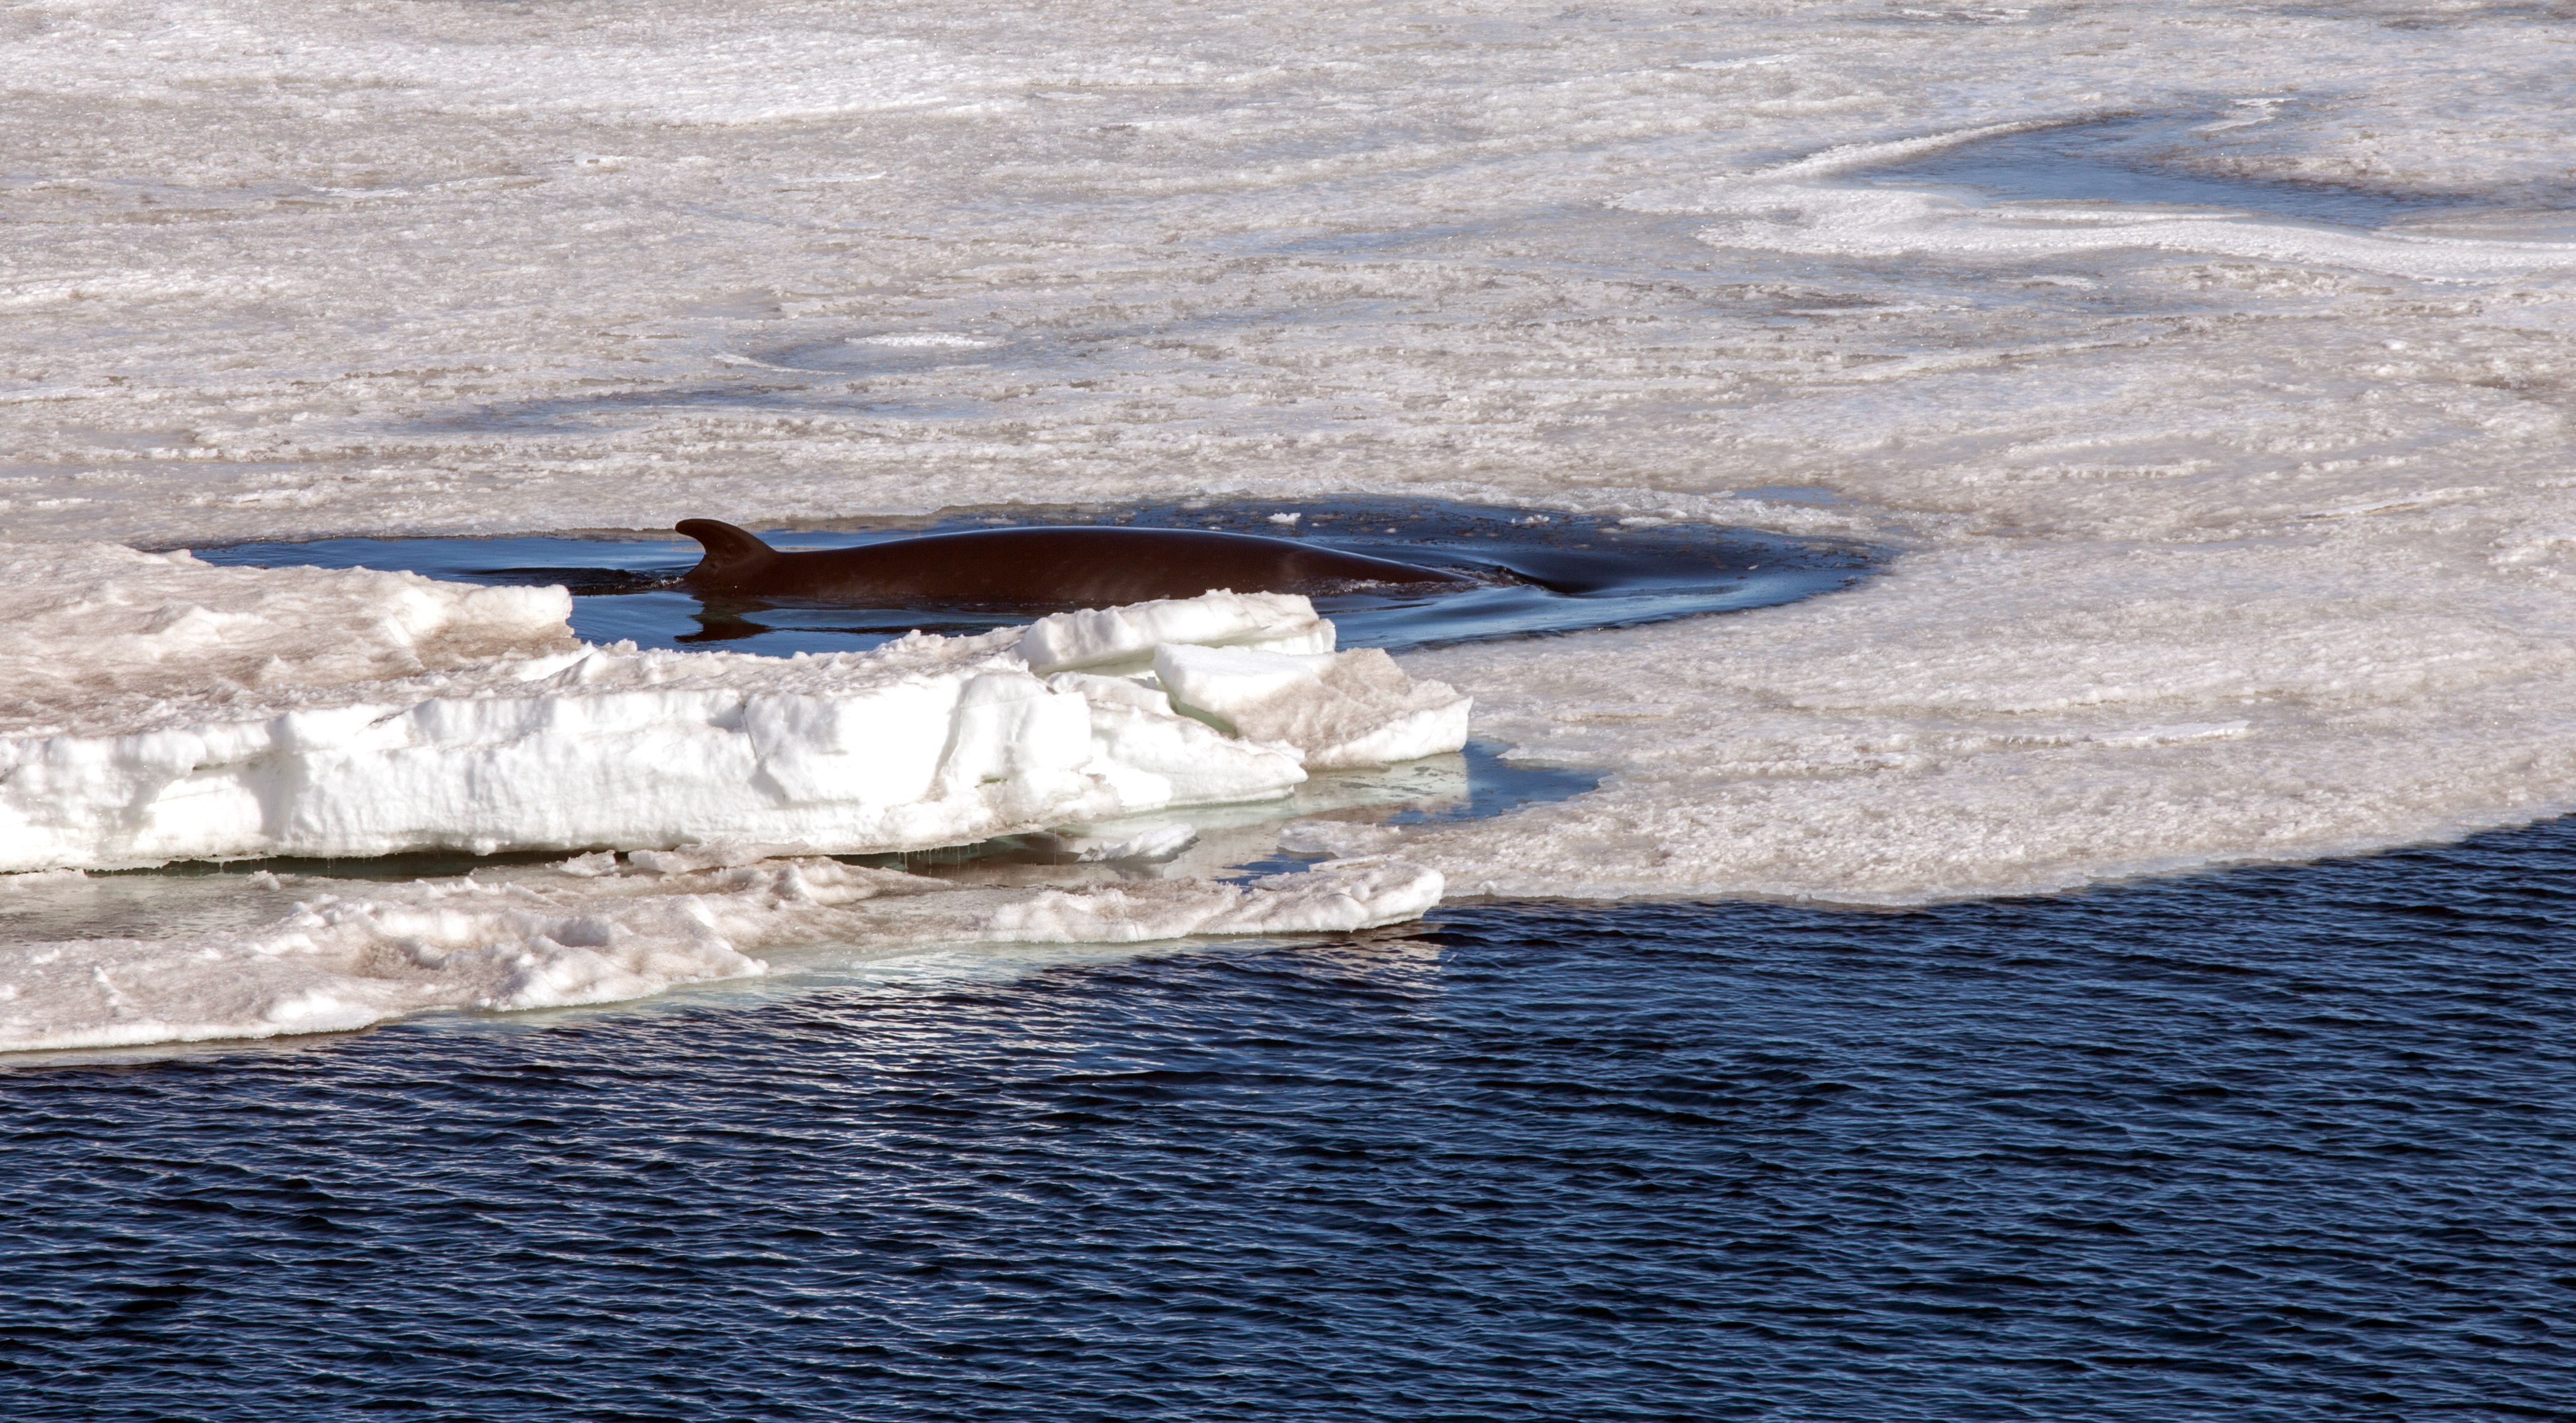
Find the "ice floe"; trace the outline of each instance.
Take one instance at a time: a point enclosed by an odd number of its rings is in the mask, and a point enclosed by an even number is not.
[[[572,649],[576,644],[566,624],[572,601],[562,588],[491,588],[369,569],[216,568],[185,553],[153,554],[109,544],[0,544],[0,615],[9,631],[0,641],[0,736],[19,738],[75,729],[92,736],[192,720],[216,720],[319,688],[387,680]]]
[[[913,635],[873,651],[788,658],[567,644],[560,590],[467,590],[406,575],[211,568],[186,558],[44,551],[8,561],[0,608],[22,630],[15,659],[28,668],[0,728],[0,871],[147,865],[182,859],[379,856],[414,851],[668,850],[727,840],[810,854],[918,849],[1177,806],[1278,798],[1317,768],[1416,758],[1463,745],[1468,701],[1441,683],[1414,683],[1381,652],[1330,653],[1332,630],[1302,597],[1213,595],[1057,616],[976,637]],[[1176,678],[1203,704],[1178,708],[1158,676]],[[67,595],[55,577],[79,558],[89,577]],[[1041,671],[1144,662],[1155,672]],[[475,663],[470,651],[560,649]]]
[[[660,528],[697,514],[774,527],[1015,503],[1105,505],[1242,497],[1315,510],[1346,496],[1482,501],[1863,539],[1903,549],[1892,574],[1849,593],[1736,617],[1406,655],[1403,666],[1477,695],[1480,734],[1605,777],[1573,800],[1392,837],[1460,885],[1519,895],[1776,895],[1892,903],[2049,890],[2186,867],[2366,850],[2576,809],[2575,270],[2564,52],[2531,5],[2228,6],[2150,0],[1980,11],[1850,0],[1623,15],[1508,2],[1462,17],[1277,4],[831,7],[672,0],[603,25],[554,9],[89,0],[23,9],[0,39],[17,144],[0,232],[0,532],[19,540],[201,541]],[[1141,804],[1197,744],[1117,662],[1062,668]],[[2154,175],[2148,190],[2062,182],[2078,129],[2107,137],[2079,167]],[[1939,156],[2045,166],[2046,183],[1979,183]],[[140,721],[200,693],[176,674],[132,687]],[[2183,180],[2232,183],[2246,203],[2176,204]],[[2351,221],[2261,197],[2341,192]]]
[[[1031,670],[1043,674],[1079,670],[1134,673],[1154,665],[1158,645],[1173,644],[1232,647],[1283,654],[1330,653],[1336,645],[1334,625],[1316,615],[1309,599],[1297,595],[1214,592],[1196,598],[1163,600],[1115,608],[1079,610],[1050,615],[1034,622],[1019,638],[1014,649]]]
[[[934,945],[1137,941],[1354,930],[1416,918],[1442,896],[1437,872],[1381,862],[1355,862],[1233,885],[1192,878],[1056,891],[966,887],[817,857],[706,865],[639,855],[623,866],[608,858],[347,891],[348,881],[304,881],[322,892],[258,927],[163,938],[70,940],[13,946],[0,957],[0,1051],[100,1047],[347,1030],[434,1009],[518,1010],[632,999],[684,983],[764,975],[774,966],[753,954],[825,950],[846,957],[882,956]]]

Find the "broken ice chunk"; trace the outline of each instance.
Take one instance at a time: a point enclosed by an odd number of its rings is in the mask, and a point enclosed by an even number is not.
[[[1177,710],[1200,717],[1251,740],[1284,743],[1296,747],[1309,770],[1381,764],[1458,750],[1465,744],[1471,700],[1440,681],[1415,682],[1381,649],[1302,655],[1238,648],[1165,644],[1155,649],[1155,674]]]
[[[1105,781],[1127,809],[1276,799],[1307,778],[1296,748],[1240,739],[1198,720],[1177,714],[1165,693],[1130,679],[1066,672],[1048,679],[1046,686],[1058,692],[1077,694],[1088,703],[1093,754],[1088,770]]]
[[[1287,855],[1348,859],[1390,851],[1402,840],[1401,828],[1391,825],[1314,819],[1292,822],[1279,833],[1278,848]]]
[[[1151,661],[1156,645],[1167,642],[1250,647],[1289,653],[1329,653],[1336,643],[1333,624],[1316,616],[1309,598],[1291,594],[1238,594],[1220,591],[1189,599],[1162,600],[1104,609],[1085,609],[1050,615],[1034,622],[1016,644],[1019,656],[1040,676],[1067,670],[1140,670]]]
[[[1168,861],[1196,842],[1200,834],[1195,827],[1174,821],[1142,825],[1122,834],[1041,834],[1028,837],[1032,841],[1080,863],[1153,862]]]
[[[1415,918],[1437,906],[1445,886],[1440,872],[1409,864],[1387,862],[1265,877],[1240,887],[1195,880],[1171,880],[1042,893],[1002,907],[986,923],[989,937],[1021,942],[1129,943],[1192,934],[1263,934],[1348,931]]]

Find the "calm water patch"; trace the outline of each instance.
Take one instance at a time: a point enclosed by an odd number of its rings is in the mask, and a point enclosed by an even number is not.
[[[2576,1176],[2576,830],[2563,822],[2390,856],[1879,916],[1754,905],[1462,907],[1406,935],[1243,954],[1162,954],[1019,973],[816,986],[746,1007],[712,996],[529,1021],[423,1020],[344,1038],[0,1069],[1,1414],[17,1420],[533,1419],[1261,1419],[2282,1420],[2571,1417]]]

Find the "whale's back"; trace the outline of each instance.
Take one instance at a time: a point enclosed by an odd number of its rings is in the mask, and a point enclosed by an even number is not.
[[[692,588],[812,601],[893,605],[1104,606],[1197,595],[1211,590],[1295,592],[1366,583],[1451,584],[1471,581],[1457,575],[1286,540],[1213,531],[1091,526],[1032,527],[933,534],[840,550],[779,553],[739,528],[711,520],[689,520],[677,527],[706,546],[707,558],[682,581]]]

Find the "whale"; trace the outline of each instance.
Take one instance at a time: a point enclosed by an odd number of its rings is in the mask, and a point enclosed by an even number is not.
[[[1286,539],[1214,531],[1116,526],[1037,526],[932,534],[836,550],[802,552],[778,551],[744,529],[718,520],[692,518],[673,526],[705,549],[703,559],[679,579],[680,586],[702,595],[851,605],[1112,606],[1212,592],[1328,593],[1366,585],[1469,585],[1478,581],[1458,573],[1334,550]]]

